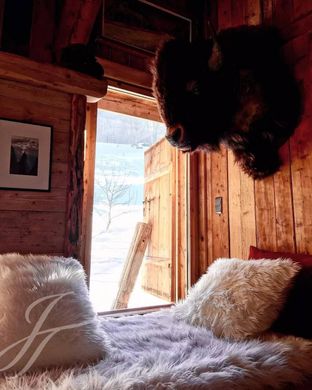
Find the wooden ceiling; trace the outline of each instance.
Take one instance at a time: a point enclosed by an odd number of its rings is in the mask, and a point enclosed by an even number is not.
[[[205,14],[211,12],[212,4],[217,1],[199,0],[195,1],[187,0],[58,0],[0,0],[0,45],[3,50],[29,57],[41,62],[60,63],[62,49],[72,44],[79,43],[90,46],[105,69],[105,75],[115,86],[128,89],[150,95],[151,79],[149,68],[156,48],[160,41],[169,37],[178,37],[189,39],[202,35]]]

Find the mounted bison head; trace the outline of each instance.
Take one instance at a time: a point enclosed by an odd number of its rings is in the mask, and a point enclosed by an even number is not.
[[[261,178],[276,172],[280,165],[278,149],[293,133],[300,117],[300,95],[294,79],[280,55],[281,42],[275,30],[262,27],[242,26],[222,31],[214,39],[193,43],[176,40],[167,41],[158,49],[155,59],[153,88],[161,116],[167,127],[167,139],[173,145],[186,152],[190,152],[200,149],[208,151],[219,149],[221,143],[233,150],[237,161],[245,172],[255,178]]]

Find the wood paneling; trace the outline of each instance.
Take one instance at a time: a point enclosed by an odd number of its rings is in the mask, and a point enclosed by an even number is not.
[[[294,69],[297,80],[302,87],[304,98],[303,104],[304,110],[301,121],[293,136],[279,151],[283,164],[279,172],[263,180],[254,181],[243,173],[235,163],[233,153],[224,151],[199,156],[198,175],[198,188],[191,196],[197,196],[199,201],[198,222],[199,232],[198,236],[199,256],[196,265],[200,275],[205,271],[207,266],[218,257],[229,257],[248,258],[249,246],[256,245],[264,249],[312,253],[312,130],[312,43],[311,2],[291,0],[248,0],[240,2],[233,0],[218,1],[218,19],[219,29],[241,25],[242,23],[255,24],[262,22],[279,26],[285,39],[284,53],[289,63]],[[215,196],[223,197],[223,214],[217,215],[214,210]]]
[[[44,211],[7,211],[2,209],[0,216],[1,231],[0,234],[0,253],[15,252],[21,253],[46,254],[63,254],[63,250],[65,229],[65,218],[63,212],[51,212],[47,209]],[[1,202],[1,208],[4,206]]]
[[[8,119],[19,120],[48,125],[53,127],[53,137],[51,179],[51,192],[24,191],[14,190],[0,190],[0,252],[17,251],[23,253],[31,253],[62,254],[64,246],[67,184],[69,133],[71,110],[71,96],[64,93],[45,89],[38,87],[31,87],[23,83],[0,79],[0,106],[0,117]]]

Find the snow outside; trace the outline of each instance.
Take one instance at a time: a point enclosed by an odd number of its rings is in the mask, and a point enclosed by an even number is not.
[[[143,221],[144,158],[144,151],[163,136],[166,128],[160,123],[102,110],[98,110],[95,176],[91,261],[90,296],[95,309],[99,312],[110,310],[117,292],[122,270],[133,236],[136,224]],[[130,298],[128,307],[140,307],[168,303],[142,290],[139,275],[133,292]]]

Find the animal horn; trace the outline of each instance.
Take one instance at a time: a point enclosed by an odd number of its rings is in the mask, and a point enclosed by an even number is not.
[[[216,31],[214,27],[210,21],[208,21],[208,25],[212,39],[213,43],[212,52],[210,57],[208,61],[208,66],[210,70],[215,71],[219,70],[221,68],[222,64],[223,57],[220,45],[219,44],[217,39],[217,35]]]

